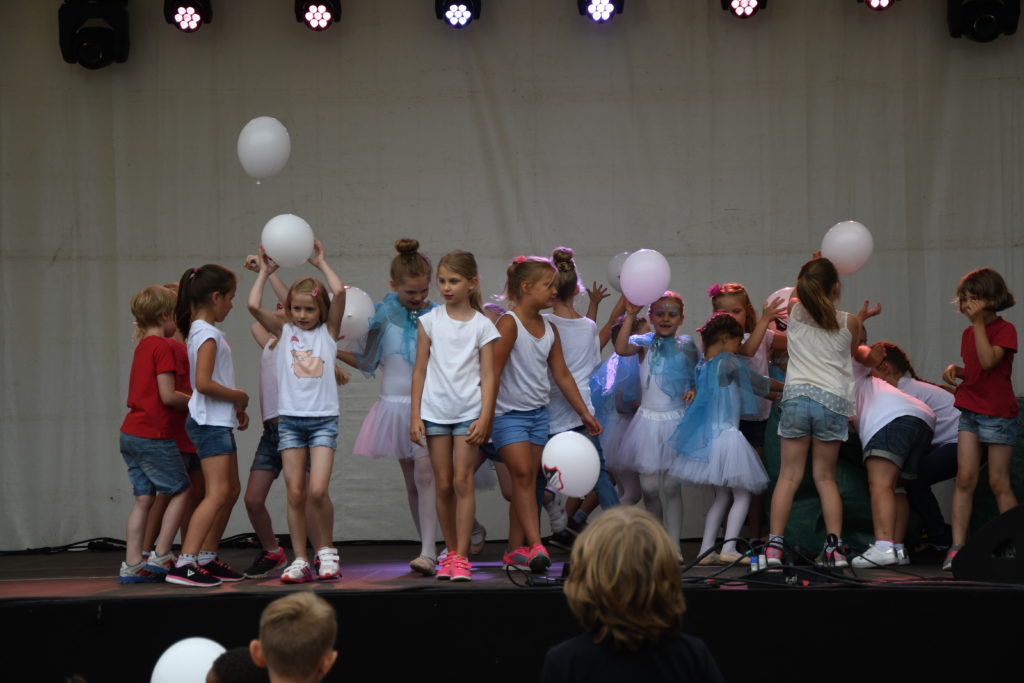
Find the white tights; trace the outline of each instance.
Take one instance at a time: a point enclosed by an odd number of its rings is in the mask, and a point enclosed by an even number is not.
[[[633,505],[640,501],[642,493],[640,479],[638,474],[631,470],[613,470],[612,473],[615,478],[619,491],[620,503],[624,505]]]
[[[432,467],[429,456],[412,460],[404,459],[399,460],[405,480],[410,511],[421,539],[421,555],[433,558],[437,556],[436,541],[437,517],[435,489]]]
[[[665,473],[656,474],[640,474],[639,479],[643,495],[644,504],[647,510],[657,518],[662,520],[677,551],[680,552],[680,540],[683,515],[683,504],[681,492],[681,481]],[[664,510],[661,504],[664,499]]]
[[[718,533],[724,519],[726,519],[725,539],[734,539],[739,537],[750,506],[752,495],[749,491],[737,488],[715,487],[715,495],[714,500],[706,515],[703,539],[700,554],[704,553],[715,545]],[[722,553],[736,554],[736,540],[729,540],[722,546]]]

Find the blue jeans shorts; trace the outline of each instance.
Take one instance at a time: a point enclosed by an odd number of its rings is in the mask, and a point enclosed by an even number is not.
[[[821,441],[845,441],[848,435],[848,418],[827,408],[823,405],[806,396],[797,396],[781,402],[781,413],[778,429],[778,435],[783,438],[800,438],[810,435]]]
[[[281,451],[298,448],[326,447],[335,450],[337,446],[338,426],[338,416],[314,417],[293,416],[281,415],[279,419],[279,438],[278,447]]]
[[[158,493],[172,496],[189,488],[190,484],[180,452],[173,439],[153,439],[129,435],[122,432],[120,436],[120,448],[122,456],[128,468],[129,477],[135,496],[152,495]]]
[[[424,420],[425,432],[427,436],[467,436],[469,427],[476,419],[455,423],[440,423]]]
[[[492,432],[492,441],[495,448],[499,450],[505,446],[513,443],[524,442],[542,446],[547,443],[549,424],[547,406],[542,407],[527,411],[511,411],[494,418]]]
[[[967,410],[962,410],[959,422],[959,431],[971,432],[977,434],[981,443],[993,444],[1016,445],[1018,434],[1018,425],[1017,418],[998,417],[983,415]]]
[[[269,420],[263,422],[263,431],[254,456],[250,471],[260,470],[273,472],[276,478],[282,470],[282,461],[279,448],[279,430],[277,421]]]
[[[200,460],[217,455],[229,455],[237,452],[233,431],[230,427],[207,425],[200,425],[191,416],[186,419],[186,430],[191,441],[196,448],[197,455]]]
[[[913,479],[917,477],[917,471],[920,460],[932,451],[933,430],[922,419],[911,416],[901,416],[891,421],[881,428],[863,447],[863,458],[878,457],[890,461],[901,470],[903,479]]]

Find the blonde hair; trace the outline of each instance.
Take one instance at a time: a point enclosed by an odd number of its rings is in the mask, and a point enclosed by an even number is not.
[[[330,300],[325,286],[318,279],[307,277],[298,280],[291,285],[286,298],[284,310],[286,319],[294,324],[291,313],[292,300],[296,294],[306,294],[312,297],[319,313],[319,324],[324,323],[327,319],[330,306]]]
[[[831,297],[831,293],[839,283],[839,277],[838,272],[832,262],[826,258],[818,258],[807,262],[802,266],[798,276],[796,288],[797,298],[821,329],[836,331],[840,328],[836,317],[836,309]]]
[[[145,329],[163,324],[161,318],[169,315],[173,317],[177,301],[177,294],[165,286],[153,285],[134,293],[130,301],[130,309],[135,321],[133,337],[136,342],[145,335]]]
[[[740,283],[727,283],[719,285],[713,285],[708,291],[712,304],[713,309],[721,298],[726,297],[739,297],[746,314],[746,319],[743,328],[746,333],[752,332],[755,326],[757,315],[746,289]]]
[[[579,276],[574,259],[574,252],[571,248],[562,246],[555,249],[552,254],[552,261],[558,273],[556,281],[556,295],[560,302],[569,302],[582,291],[579,281]]]
[[[274,601],[264,609],[260,618],[259,640],[268,668],[277,674],[295,678],[308,678],[315,672],[322,658],[334,648],[337,631],[337,618],[334,608],[322,598],[312,592],[304,591],[290,594]]]
[[[648,643],[681,633],[685,606],[676,551],[661,523],[645,510],[631,506],[618,506],[605,511],[582,532],[573,545],[569,576],[563,588],[570,608],[585,630],[591,633],[597,643],[606,643],[615,649],[635,652]]]
[[[398,254],[392,259],[390,267],[390,279],[396,286],[406,280],[431,275],[432,269],[431,263],[428,257],[419,252],[419,242],[411,238],[399,238],[393,245]]]
[[[440,276],[440,269],[443,267],[468,280],[478,279],[477,285],[469,294],[469,303],[477,311],[483,313],[483,303],[479,285],[479,278],[477,265],[474,255],[470,252],[462,250],[455,250],[443,255],[438,264],[438,276]]]
[[[553,270],[557,275],[557,270],[552,261],[544,257],[520,255],[516,257],[508,267],[506,273],[505,295],[508,300],[515,303],[520,301],[522,297],[522,288],[524,284],[536,282],[545,273],[550,275]]]

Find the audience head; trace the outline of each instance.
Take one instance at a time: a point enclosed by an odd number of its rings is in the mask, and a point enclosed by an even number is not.
[[[337,620],[334,608],[315,593],[304,591],[290,594],[271,603],[261,614],[259,638],[250,644],[250,652],[254,661],[269,670],[271,680],[308,681],[320,681],[332,667],[337,656],[334,646],[337,633]]]

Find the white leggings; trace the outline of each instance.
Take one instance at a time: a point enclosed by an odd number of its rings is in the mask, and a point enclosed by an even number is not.
[[[752,495],[749,491],[737,488],[715,487],[715,496],[713,502],[706,515],[703,539],[700,554],[704,553],[715,545],[718,533],[724,519],[726,520],[725,539],[734,539],[739,537],[750,506]],[[736,540],[727,540],[722,547],[722,553],[736,554]]]
[[[683,515],[683,503],[681,493],[681,481],[664,472],[656,474],[639,474],[645,508],[657,518],[662,520],[677,551],[680,552],[680,540]],[[662,504],[664,498],[664,511]]]

